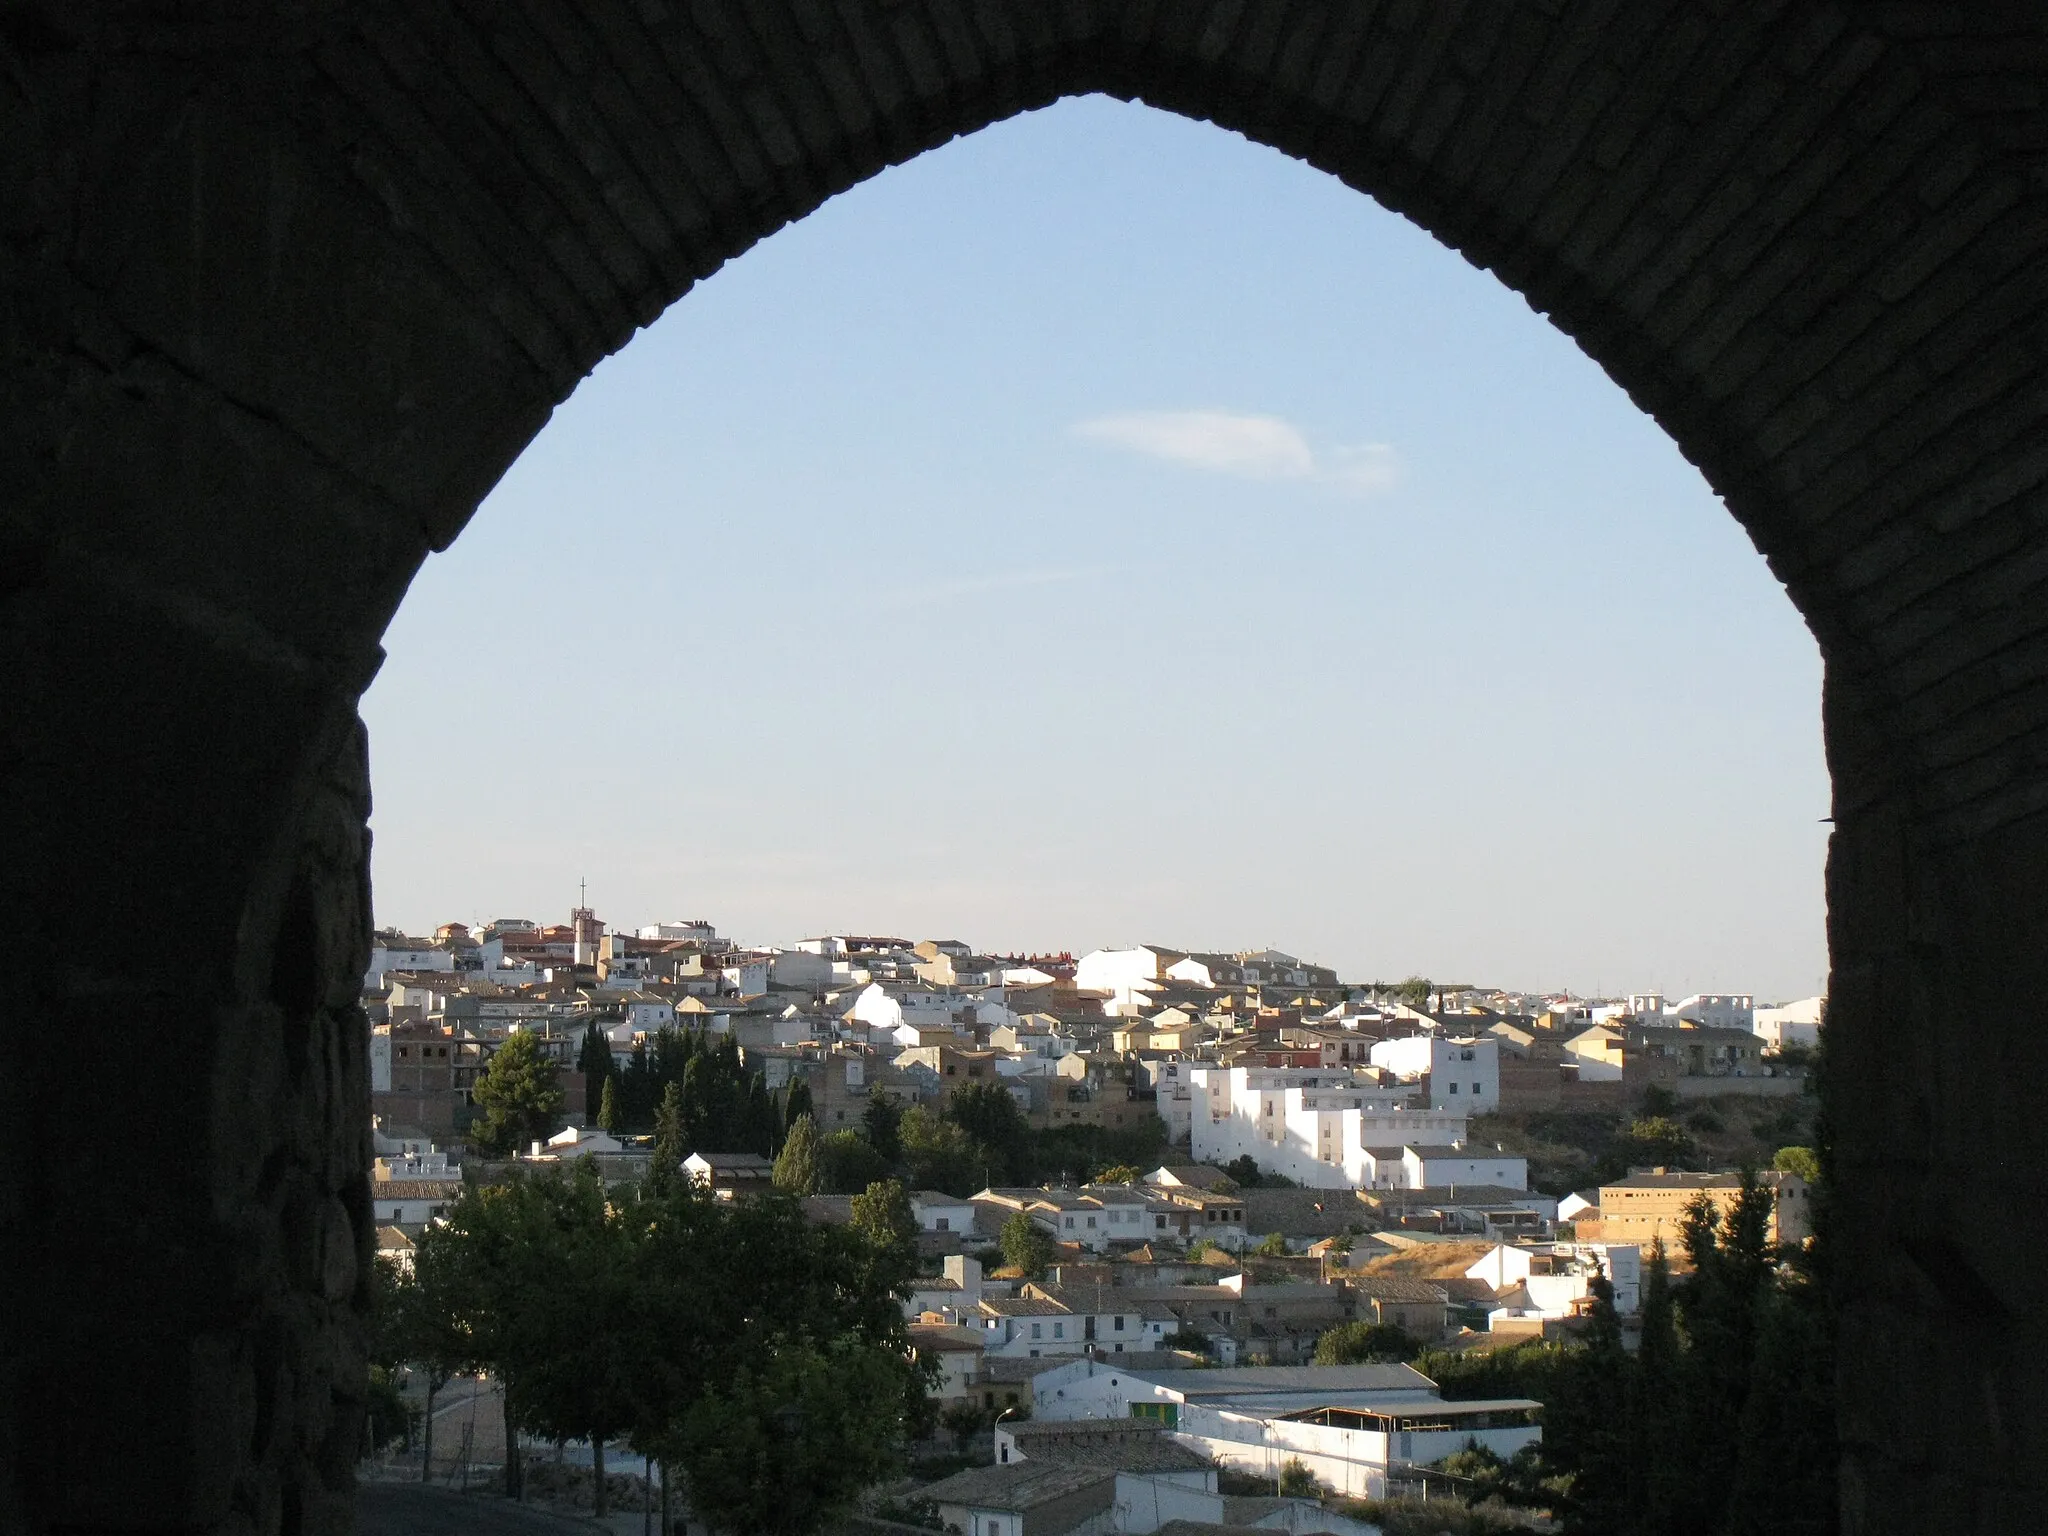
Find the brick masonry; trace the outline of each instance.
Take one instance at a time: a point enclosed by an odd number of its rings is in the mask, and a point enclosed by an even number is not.
[[[26,1028],[117,1028],[106,1071],[78,1081],[26,1054],[0,1080],[0,1132],[17,1175],[0,1204],[26,1298],[0,1366],[0,1528],[318,1533],[346,1529],[349,1424],[358,1401],[363,1069],[352,991],[365,940],[366,769],[354,708],[404,588],[590,367],[726,260],[864,176],[1017,111],[1097,90],[1211,121],[1308,160],[1410,217],[1518,290],[1602,364],[1710,478],[1822,643],[1837,830],[1828,873],[1844,1237],[1846,1522],[1852,1532],[2011,1530],[2048,1490],[2048,1336],[2017,1276],[2041,1269],[2041,1237],[2024,1230],[2048,978],[2048,389],[2048,21],[2038,4],[1782,0],[417,0],[20,3],[0,10],[0,642],[0,891],[25,956],[116,928],[158,936],[99,966],[36,968]],[[83,1153],[70,1130],[114,1108],[127,1137]]]

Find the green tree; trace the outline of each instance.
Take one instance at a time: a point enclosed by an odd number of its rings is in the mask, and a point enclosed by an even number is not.
[[[852,1337],[814,1342],[800,1336],[775,1339],[723,1381],[709,1387],[683,1419],[679,1448],[695,1510],[713,1529],[762,1536],[803,1536],[901,1465],[901,1418],[877,1407],[903,1401],[909,1364]]]
[[[902,1307],[914,1274],[914,1248],[876,1244],[856,1230],[808,1222],[795,1198],[779,1194],[723,1203],[685,1186],[661,1202],[643,1202],[639,1333],[650,1343],[634,1393],[641,1413],[633,1433],[634,1447],[682,1466],[698,1511],[714,1528],[734,1532],[806,1530],[840,1506],[852,1491],[893,1471],[911,1427],[928,1422],[929,1368],[914,1358]]]
[[[635,1233],[627,1215],[612,1205],[594,1164],[583,1159],[565,1179],[557,1174],[529,1180],[529,1193],[541,1206],[548,1295],[530,1300],[525,1309],[526,1335],[518,1342],[519,1425],[554,1440],[585,1438],[592,1446],[596,1518],[607,1516],[606,1447],[631,1429],[635,1420],[633,1384],[646,1343],[635,1326]]]
[[[1283,1465],[1278,1481],[1279,1492],[1283,1497],[1304,1498],[1315,1498],[1320,1491],[1316,1478],[1299,1458],[1291,1458]]]
[[[422,1306],[438,1336],[451,1343],[451,1370],[491,1370],[502,1384],[505,1444],[515,1446],[522,1425],[526,1367],[541,1340],[551,1337],[554,1329],[545,1312],[553,1293],[547,1288],[554,1246],[550,1203],[539,1187],[542,1179],[561,1181],[560,1169],[539,1176],[520,1176],[507,1183],[472,1189],[453,1207],[444,1226],[429,1229],[418,1242],[414,1269],[422,1289]],[[505,1475],[507,1496],[520,1497],[523,1471],[520,1457],[508,1454]]]
[[[912,1188],[934,1190],[964,1197],[982,1186],[977,1178],[982,1169],[969,1138],[959,1126],[936,1115],[921,1105],[905,1109],[899,1123],[901,1146]]]
[[[793,1129],[798,1119],[808,1116],[815,1119],[811,1088],[807,1076],[799,1074],[793,1077],[789,1084],[784,1103],[784,1131]]]
[[[687,1123],[683,1083],[671,1080],[665,1087],[656,1117],[654,1142],[645,1192],[655,1200],[665,1196],[680,1178],[682,1161],[691,1149],[687,1143]]]
[[[1838,1500],[1835,1472],[1840,1453],[1834,1432],[1835,1414],[1833,1329],[1824,1293],[1809,1281],[1767,1294],[1759,1320],[1756,1350],[1741,1421],[1737,1427],[1735,1465],[1729,1484],[1723,1530],[1729,1536],[1831,1536],[1836,1528]]]
[[[956,1451],[965,1454],[974,1436],[987,1427],[989,1422],[986,1411],[969,1399],[950,1406],[939,1415],[939,1422],[954,1436]]]
[[[1626,1528],[1627,1467],[1623,1425],[1631,1361],[1625,1352],[1611,1285],[1603,1274],[1590,1277],[1591,1301],[1581,1347],[1566,1350],[1557,1360],[1545,1400],[1543,1438],[1538,1454],[1541,1474],[1521,1479],[1534,1502],[1538,1482],[1548,1491],[1547,1501],[1573,1532],[1611,1534]]]
[[[851,1130],[840,1130],[822,1138],[818,1146],[819,1191],[830,1194],[853,1194],[865,1189],[888,1174],[888,1165],[863,1135]]]
[[[593,1019],[587,1026],[580,1046],[577,1067],[584,1080],[584,1096],[583,1113],[586,1120],[594,1120],[599,1113],[603,1089],[612,1077],[614,1067],[609,1040],[600,1024]]]
[[[1668,1118],[1676,1115],[1680,1106],[1680,1100],[1676,1092],[1665,1085],[1653,1083],[1645,1088],[1641,1102],[1641,1115],[1646,1118]]]
[[[625,1124],[636,1128],[646,1125],[654,1112],[658,1087],[654,1074],[653,1061],[646,1039],[642,1038],[636,1041],[623,1073],[619,1075],[619,1108]]]
[[[1239,1188],[1248,1189],[1260,1187],[1262,1179],[1261,1171],[1256,1159],[1249,1154],[1244,1154],[1223,1165],[1223,1171]]]
[[[793,1124],[773,1167],[773,1182],[778,1190],[797,1196],[813,1194],[819,1191],[821,1173],[820,1142],[814,1121],[807,1114]]]
[[[1255,1256],[1272,1258],[1283,1257],[1287,1254],[1287,1244],[1283,1234],[1277,1231],[1266,1235],[1252,1251]]]
[[[1679,1513],[1685,1486],[1683,1419],[1680,1405],[1682,1358],[1668,1265],[1660,1239],[1654,1243],[1643,1289],[1642,1332],[1626,1395],[1624,1465],[1628,1469],[1623,1502],[1632,1520],[1625,1530],[1645,1536],[1683,1529]]]
[[[961,1128],[989,1168],[988,1182],[1001,1185],[1021,1173],[1031,1138],[1030,1128],[1007,1085],[996,1079],[974,1079],[956,1088],[948,1100],[945,1117]]]
[[[1690,1134],[1675,1121],[1662,1117],[1648,1117],[1634,1120],[1617,1139],[1613,1155],[1625,1166],[1659,1166],[1682,1167],[1696,1159],[1696,1146]]]
[[[892,1178],[873,1182],[861,1193],[854,1196],[851,1203],[851,1229],[876,1247],[914,1250],[919,1226],[901,1181]]]
[[[1779,1148],[1774,1156],[1772,1165],[1775,1170],[1793,1174],[1811,1184],[1819,1184],[1821,1175],[1818,1155],[1812,1147],[1793,1145]]]
[[[1134,1185],[1138,1183],[1142,1176],[1138,1169],[1128,1164],[1119,1163],[1107,1166],[1096,1172],[1092,1181],[1099,1184],[1111,1184]]]
[[[420,1420],[419,1410],[406,1403],[399,1390],[398,1377],[408,1355],[405,1321],[407,1295],[412,1282],[389,1263],[373,1260],[370,1276],[368,1317],[369,1394],[364,1451],[380,1451],[395,1440],[402,1440],[408,1448]]]
[[[1753,1371],[1759,1308],[1771,1279],[1773,1258],[1769,1238],[1771,1196],[1751,1173],[1745,1173],[1735,1201],[1726,1211],[1702,1194],[1687,1208],[1681,1234],[1693,1272],[1673,1293],[1684,1345],[1678,1369],[1681,1437],[1687,1446],[1685,1490],[1678,1530],[1711,1536],[1736,1467],[1738,1432]]]
[[[1000,1243],[1006,1264],[1018,1269],[1028,1278],[1041,1278],[1057,1252],[1052,1238],[1025,1212],[1019,1211],[1012,1214],[1004,1223],[1000,1231]]]
[[[608,1076],[604,1082],[597,1121],[600,1128],[610,1135],[618,1135],[622,1126],[622,1119],[617,1099],[615,1082]]]
[[[1421,1341],[1396,1324],[1360,1321],[1338,1325],[1324,1332],[1317,1343],[1313,1362],[1318,1365],[1344,1365],[1411,1361],[1421,1352]]]
[[[494,1053],[473,1091],[474,1101],[483,1112],[472,1128],[471,1137],[480,1151],[498,1156],[551,1133],[559,1117],[564,1096],[556,1081],[556,1066],[542,1055],[536,1036],[524,1030],[510,1034]]]
[[[903,1148],[897,1131],[904,1111],[895,1096],[887,1091],[877,1089],[872,1091],[862,1114],[862,1128],[871,1144],[887,1164],[895,1165],[903,1155]]]

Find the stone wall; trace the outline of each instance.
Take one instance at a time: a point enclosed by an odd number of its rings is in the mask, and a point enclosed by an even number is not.
[[[835,192],[962,132],[1074,92],[1105,91],[1210,120],[1302,157],[1408,215],[1516,288],[1598,360],[1709,476],[1806,616],[1825,653],[1837,830],[1829,869],[1850,1530],[1988,1532],[2041,1505],[2048,1351],[2040,1306],[2005,1278],[2039,1269],[2039,1240],[2010,1230],[2032,1193],[2048,912],[2048,430],[2048,22],[2037,3],[1839,5],[1812,0],[672,0],[298,0],[19,2],[0,11],[0,880],[28,994],[0,1095],[6,1253],[25,1256],[0,1373],[0,1529],[338,1532],[358,1397],[366,1088],[354,987],[365,958],[365,759],[353,711],[404,588],[585,373],[702,277]],[[37,1056],[37,1030],[119,1039],[89,1075]],[[87,979],[32,961],[100,933],[123,940]]]

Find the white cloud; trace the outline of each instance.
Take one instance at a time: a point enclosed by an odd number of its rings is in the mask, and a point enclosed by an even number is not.
[[[1332,456],[1332,462],[1322,478],[1361,495],[1379,494],[1392,489],[1399,477],[1399,461],[1390,444],[1376,443],[1338,448]]]
[[[1254,479],[1310,481],[1327,484],[1358,495],[1379,494],[1391,488],[1398,476],[1397,460],[1391,445],[1375,444],[1339,448],[1319,458],[1300,429],[1281,417],[1205,409],[1178,411],[1134,411],[1109,414],[1077,423],[1073,429],[1078,435],[1188,467]]]
[[[1312,452],[1299,430],[1281,418],[1210,410],[1184,411],[1135,411],[1102,416],[1076,425],[1081,435],[1152,456],[1198,468],[1263,479],[1308,477],[1315,470]]]

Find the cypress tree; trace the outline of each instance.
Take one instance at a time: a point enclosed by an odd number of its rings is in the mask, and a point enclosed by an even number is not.
[[[1626,1507],[1631,1518],[1623,1530],[1635,1536],[1664,1536],[1680,1527],[1679,1518],[1684,1476],[1682,1428],[1677,1399],[1682,1361],[1667,1260],[1660,1238],[1654,1243],[1643,1295],[1641,1340],[1628,1380],[1624,1465],[1626,1469]]]
[[[710,1141],[707,1108],[708,1078],[710,1070],[706,1057],[701,1051],[692,1054],[687,1062],[681,1086],[681,1112],[684,1137],[693,1147],[708,1150],[729,1150],[717,1147]]]
[[[1812,1287],[1802,1285],[1766,1293],[1757,1322],[1756,1348],[1740,1423],[1721,1531],[1727,1536],[1833,1536],[1837,1518],[1836,1468],[1840,1454],[1835,1432],[1833,1330],[1823,1297]]]
[[[655,1106],[655,1090],[653,1084],[652,1065],[645,1038],[636,1042],[624,1074],[620,1095],[620,1109],[625,1124],[637,1126],[646,1124],[651,1117]]]
[[[785,1130],[792,1127],[798,1119],[807,1116],[815,1118],[812,1096],[807,1075],[798,1074],[791,1079],[784,1105],[783,1125]]]
[[[620,1131],[621,1119],[614,1080],[608,1076],[604,1081],[597,1121],[600,1128],[609,1134],[616,1135]]]
[[[757,1149],[765,1156],[774,1155],[784,1143],[783,1129],[761,1073],[754,1073],[749,1076],[744,1092],[745,1144]]]
[[[652,1198],[664,1198],[675,1186],[680,1177],[681,1162],[690,1149],[685,1145],[685,1119],[683,1111],[683,1089],[681,1083],[671,1082],[665,1087],[656,1118],[653,1152],[646,1187]]]
[[[798,1196],[806,1196],[817,1192],[819,1177],[818,1134],[813,1120],[806,1115],[793,1125],[774,1164],[773,1180],[777,1189]]]
[[[584,1079],[584,1101],[583,1110],[586,1120],[595,1120],[599,1113],[604,1085],[613,1074],[614,1065],[608,1038],[594,1019],[587,1026],[580,1046],[577,1066]]]
[[[1681,1435],[1688,1448],[1687,1489],[1676,1530],[1709,1536],[1718,1530],[1738,1458],[1738,1440],[1756,1352],[1758,1311],[1770,1291],[1771,1257],[1768,1244],[1770,1195],[1749,1173],[1725,1215],[1702,1195],[1688,1212],[1683,1235],[1695,1272],[1674,1294],[1686,1347],[1680,1365]]]

